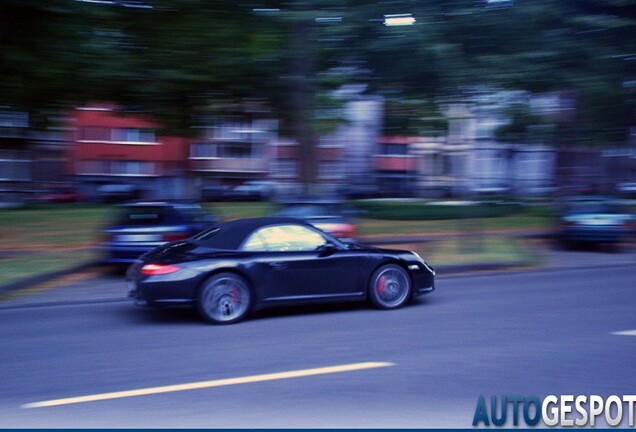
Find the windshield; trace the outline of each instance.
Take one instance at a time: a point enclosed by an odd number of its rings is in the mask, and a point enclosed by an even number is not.
[[[623,209],[618,204],[610,202],[604,201],[582,201],[569,204],[567,210],[571,213],[620,213],[626,211]]]

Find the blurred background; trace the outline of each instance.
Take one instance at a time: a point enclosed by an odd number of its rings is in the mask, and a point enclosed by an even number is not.
[[[633,200],[636,195],[636,12],[633,0],[545,1],[502,0],[360,1],[49,0],[2,0],[0,6],[0,268],[5,282],[38,272],[102,258],[116,217],[112,205],[133,200],[158,201],[191,200],[216,219],[229,219],[281,212],[329,222],[333,234],[375,244],[408,244],[434,263],[455,264],[501,261],[527,265],[542,261],[535,243],[556,241],[567,248],[579,243],[629,245],[634,235]]]

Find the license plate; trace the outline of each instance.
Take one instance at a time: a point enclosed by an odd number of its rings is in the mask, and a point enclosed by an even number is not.
[[[124,235],[117,235],[115,238],[116,241],[125,242],[150,242],[158,240],[158,236],[154,235],[146,234],[128,234]]]
[[[602,219],[598,218],[600,219],[589,219],[583,222],[587,225],[594,226],[611,225],[612,221],[608,219]]]

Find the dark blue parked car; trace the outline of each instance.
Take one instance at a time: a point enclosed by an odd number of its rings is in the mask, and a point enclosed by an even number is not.
[[[602,243],[617,244],[628,239],[632,232],[635,217],[629,212],[627,207],[616,200],[606,197],[577,197],[564,200],[560,221],[559,237],[566,246],[578,243]]]
[[[118,263],[127,264],[132,262],[144,253],[166,243],[185,239],[216,224],[218,221],[216,217],[205,213],[198,203],[176,202],[135,202],[118,206],[119,212],[114,223],[103,230],[104,241],[101,246],[106,255],[105,261],[109,263]]]

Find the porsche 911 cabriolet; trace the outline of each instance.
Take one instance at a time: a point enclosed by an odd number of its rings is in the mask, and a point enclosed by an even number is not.
[[[130,288],[130,295],[139,304],[151,306],[191,305],[197,308],[202,317],[210,323],[227,324],[239,321],[255,310],[273,306],[368,300],[376,307],[382,309],[397,309],[416,296],[434,291],[435,270],[415,252],[367,247],[351,243],[344,243],[304,221],[295,218],[267,217],[226,222],[204,231],[188,239],[163,245],[141,256],[127,271],[126,278]]]

